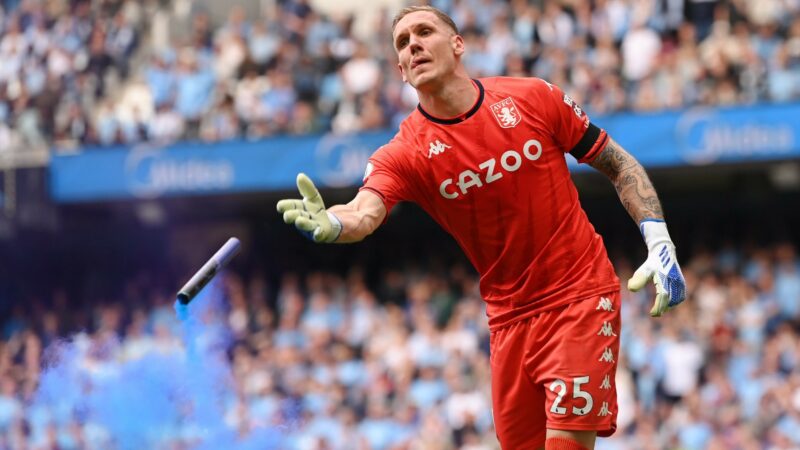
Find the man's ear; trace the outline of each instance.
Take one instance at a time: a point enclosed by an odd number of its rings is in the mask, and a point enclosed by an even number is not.
[[[408,81],[406,77],[405,73],[401,64],[399,62],[397,65],[397,69],[398,69],[401,75],[403,82],[407,82]]]
[[[465,50],[464,40],[462,36],[457,34],[451,37],[451,45],[456,56],[460,56],[464,54]]]

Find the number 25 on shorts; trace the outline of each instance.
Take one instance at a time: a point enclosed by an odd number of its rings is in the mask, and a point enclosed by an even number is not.
[[[581,386],[589,382],[589,376],[584,376],[580,377],[575,377],[572,381],[572,396],[573,400],[582,399],[586,401],[584,407],[572,406],[572,414],[582,416],[588,414],[591,410],[593,406],[593,399],[589,392],[581,390]],[[568,390],[566,382],[560,379],[555,379],[549,386],[549,390],[557,394],[549,412],[560,415],[567,415],[567,408],[560,405]]]

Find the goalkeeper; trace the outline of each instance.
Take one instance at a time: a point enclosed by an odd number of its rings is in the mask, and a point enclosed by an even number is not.
[[[466,48],[455,24],[445,13],[426,5],[402,9],[393,22],[392,35],[401,75],[419,94],[419,107],[405,119],[395,137],[371,156],[360,192],[347,204],[327,207],[310,179],[301,173],[296,181],[303,199],[281,200],[276,207],[284,219],[319,244],[359,242],[378,228],[398,201],[416,202],[454,237],[479,273],[481,294],[486,303],[491,337],[492,396],[495,427],[501,446],[508,449],[592,449],[597,436],[610,436],[616,429],[617,404],[614,379],[618,358],[620,327],[619,284],[603,243],[582,210],[565,161],[565,152],[605,174],[615,186],[621,202],[638,225],[650,253],[628,282],[628,289],[640,290],[652,279],[657,294],[650,314],[656,318],[684,300],[685,284],[654,187],[640,164],[586,116],[585,112],[556,86],[536,78],[469,78],[461,60]]]

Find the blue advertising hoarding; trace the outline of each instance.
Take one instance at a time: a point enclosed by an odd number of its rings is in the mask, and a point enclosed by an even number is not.
[[[301,137],[285,137],[254,141],[231,141],[213,144],[185,143],[162,147],[147,145],[86,150],[80,153],[54,156],[50,163],[51,193],[56,202],[64,202],[134,198],[154,198],[166,196],[265,191],[293,188],[297,172],[305,172],[321,186],[332,187],[354,186],[362,179],[368,158],[372,152],[392,137],[393,133],[382,132],[340,136],[332,135]]]
[[[57,202],[72,202],[245,192],[293,189],[296,173],[305,172],[322,187],[346,187],[360,185],[368,157],[395,134],[391,131],[352,135],[333,135],[271,138],[259,141],[233,141],[212,144],[181,143],[163,147],[149,145],[84,150],[76,154],[55,155],[50,163],[51,193]],[[605,129],[647,167],[668,167],[800,158],[800,103],[723,109],[701,108],[653,114],[621,114],[594,118],[594,122]],[[568,157],[569,165],[581,170],[572,158]]]
[[[733,108],[696,108],[674,112],[665,112],[647,115],[621,114],[600,118],[596,122],[639,159],[647,167],[698,165],[788,159],[800,157],[800,104],[786,104]]]

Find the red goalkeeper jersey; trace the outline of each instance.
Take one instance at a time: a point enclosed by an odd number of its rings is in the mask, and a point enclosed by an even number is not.
[[[479,92],[478,101],[465,115],[450,119],[434,118],[420,107],[404,120],[394,138],[374,153],[370,159],[362,188],[372,191],[382,199],[388,213],[398,201],[414,201],[454,237],[480,275],[481,295],[486,302],[490,328],[495,329],[543,311],[595,295],[617,290],[619,283],[602,242],[580,206],[578,196],[567,167],[565,153],[570,152],[581,162],[590,162],[606,146],[608,135],[591,123],[582,109],[557,87],[540,79],[495,77],[473,81]]]

